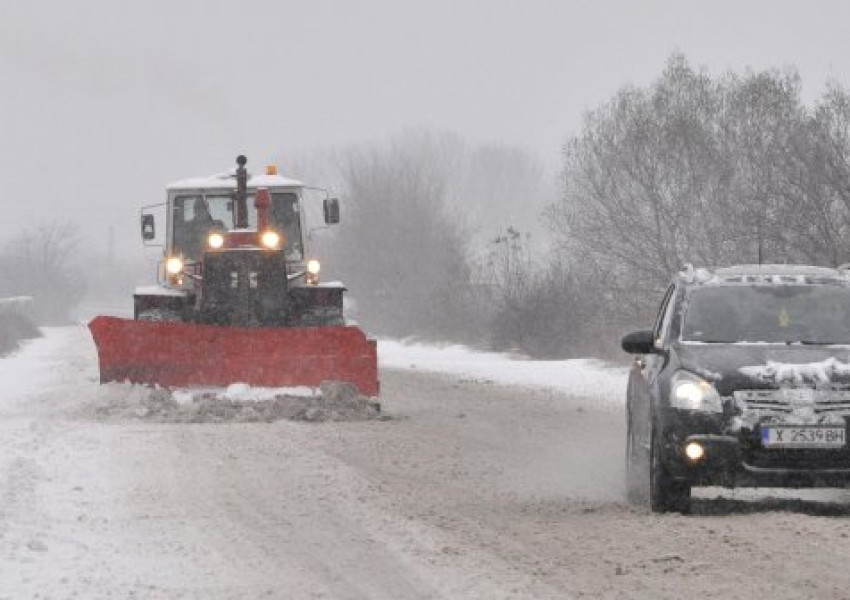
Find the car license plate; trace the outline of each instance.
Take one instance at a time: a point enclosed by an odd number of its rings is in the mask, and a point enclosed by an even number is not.
[[[845,446],[845,440],[846,432],[844,427],[812,426],[780,426],[778,427],[769,427],[761,429],[762,443],[765,448],[840,448]]]

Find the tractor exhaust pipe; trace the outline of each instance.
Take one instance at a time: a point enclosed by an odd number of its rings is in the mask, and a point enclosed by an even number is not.
[[[247,158],[243,155],[239,155],[236,160],[238,166],[236,172],[237,183],[236,198],[236,228],[245,230],[248,226],[247,205],[247,182],[248,174],[245,166],[247,162]]]
[[[269,190],[266,188],[257,188],[255,195],[255,199],[254,203],[257,210],[257,228],[259,232],[263,232],[269,229],[270,225],[270,219],[269,212],[271,204],[271,198]]]

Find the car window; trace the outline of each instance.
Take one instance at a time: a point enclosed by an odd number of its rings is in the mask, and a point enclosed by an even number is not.
[[[675,285],[670,285],[666,292],[657,316],[653,330],[653,337],[656,347],[662,347],[666,341],[666,336],[673,311],[674,302],[672,300],[674,297]]]
[[[690,291],[683,320],[682,340],[686,341],[712,343],[756,342],[783,343],[850,344],[850,287],[839,285],[730,285],[710,286]]]

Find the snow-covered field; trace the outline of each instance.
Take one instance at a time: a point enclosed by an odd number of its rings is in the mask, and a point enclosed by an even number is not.
[[[291,420],[184,423],[167,411],[151,419],[152,390],[126,385],[99,386],[93,345],[84,327],[51,329],[0,364],[0,598],[655,598],[708,597],[832,598],[849,597],[850,498],[845,491],[746,493],[708,490],[695,501],[694,516],[657,516],[625,504],[622,487],[624,370],[592,361],[536,362],[453,347],[438,348],[381,341],[382,406],[387,419],[311,423]],[[270,392],[237,386],[228,393],[239,401],[266,403]]]

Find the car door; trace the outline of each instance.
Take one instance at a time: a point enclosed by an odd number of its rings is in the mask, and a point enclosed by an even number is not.
[[[649,442],[652,396],[651,392],[654,383],[667,358],[664,354],[653,353],[637,357],[630,372],[628,406],[629,415],[638,447],[649,449]],[[656,347],[663,347],[672,316],[676,287],[671,283],[664,296],[652,329]]]

